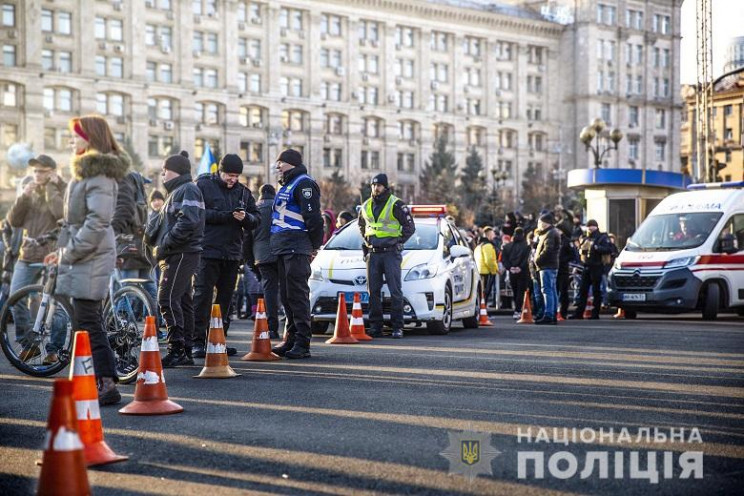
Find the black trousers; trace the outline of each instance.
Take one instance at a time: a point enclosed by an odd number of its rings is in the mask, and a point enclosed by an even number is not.
[[[381,292],[383,284],[383,275],[391,296],[391,307],[390,316],[393,329],[402,329],[404,325],[403,312],[403,300],[401,274],[402,255],[397,250],[379,253],[370,253],[367,265],[367,275],[369,294],[369,325],[372,330],[381,330],[383,323],[383,309]]]
[[[584,313],[587,303],[589,287],[591,287],[593,292],[593,305],[592,316],[597,317],[599,316],[602,301],[601,288],[601,283],[604,272],[603,266],[590,266],[584,265],[581,280],[579,299],[576,310],[575,315],[580,316]]]
[[[115,358],[106,333],[103,328],[102,315],[102,301],[98,300],[72,299],[75,329],[88,331],[90,341],[94,367],[97,378],[106,377],[113,378],[117,383],[118,380],[115,369]]]
[[[523,308],[524,296],[530,281],[528,274],[524,273],[518,274],[510,273],[509,278],[514,300],[514,307],[516,312],[521,312]]]
[[[204,346],[208,334],[212,302],[220,305],[225,335],[227,335],[230,325],[230,308],[239,270],[240,262],[236,261],[202,258],[199,264],[194,283],[194,323],[195,330],[194,345]],[[214,294],[215,287],[217,291],[216,298]]]
[[[259,264],[258,267],[261,277],[260,281],[263,289],[263,295],[267,317],[269,332],[278,332],[279,323],[278,316],[278,310],[279,282],[278,267],[277,263],[268,263],[266,264]]]
[[[168,348],[178,350],[193,347],[194,335],[193,278],[198,265],[200,257],[200,253],[184,253],[168,256],[165,260],[158,261],[161,274],[158,289],[158,303],[167,328]]]
[[[557,287],[559,302],[558,300],[559,306],[558,308],[560,315],[566,319],[569,305],[569,286],[570,281],[569,272],[565,271],[559,271],[557,275]]]
[[[278,256],[277,270],[280,294],[286,317],[285,325],[286,341],[291,344],[297,343],[309,349],[312,334],[311,330],[309,290],[308,280],[311,274],[310,259],[309,255],[292,254]]]

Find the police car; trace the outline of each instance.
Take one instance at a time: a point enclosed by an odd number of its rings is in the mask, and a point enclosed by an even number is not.
[[[416,224],[416,233],[405,243],[402,255],[402,290],[404,297],[404,321],[408,324],[425,325],[430,334],[448,334],[454,320],[462,320],[464,328],[477,328],[481,293],[480,280],[472,252],[454,224],[446,220],[446,207],[442,205],[409,207]],[[347,311],[351,312],[355,292],[359,292],[365,319],[368,315],[367,271],[362,250],[362,239],[356,219],[347,224],[326,243],[312,262],[312,272],[309,282],[313,331],[317,333],[327,330],[329,323],[335,322],[339,293],[345,293]],[[382,291],[384,321],[389,324],[391,300],[388,288],[385,284]]]

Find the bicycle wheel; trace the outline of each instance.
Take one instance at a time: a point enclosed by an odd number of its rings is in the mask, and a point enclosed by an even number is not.
[[[129,383],[135,380],[139,366],[139,357],[146,316],[155,316],[155,304],[149,294],[139,286],[131,285],[122,287],[114,293],[113,301],[108,301],[104,307],[103,316],[103,324],[115,357],[117,378],[123,383]]]
[[[0,314],[0,343],[4,353],[12,365],[26,374],[38,377],[52,376],[66,367],[70,360],[73,337],[72,308],[66,299],[50,295],[44,313],[41,317],[38,332],[33,329],[37,319],[43,296],[43,285],[33,285],[21,288],[10,295]],[[57,359],[53,361],[53,354],[57,354]]]

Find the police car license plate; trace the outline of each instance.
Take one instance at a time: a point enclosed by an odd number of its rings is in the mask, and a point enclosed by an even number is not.
[[[646,294],[642,293],[625,293],[622,297],[623,302],[624,301],[637,301],[641,302],[646,301]]]
[[[360,299],[361,303],[368,303],[369,301],[369,293],[367,292],[360,292]],[[355,292],[345,292],[345,298],[347,302],[352,302],[353,304],[354,296]]]

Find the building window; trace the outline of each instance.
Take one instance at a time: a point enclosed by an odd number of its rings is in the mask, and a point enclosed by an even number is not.
[[[611,117],[612,111],[611,104],[606,103],[602,103],[601,106],[601,117],[604,122],[608,125],[611,125],[612,119],[612,115]]]
[[[159,119],[169,121],[173,120],[173,101],[167,98],[148,98],[148,117],[151,121],[155,121]]]
[[[630,106],[629,109],[629,126],[632,127],[637,127],[639,123],[639,107],[635,106]]]
[[[337,168],[342,167],[342,158],[343,150],[335,148],[323,148],[323,163],[325,168]]]
[[[264,160],[263,143],[254,141],[252,142],[243,141],[240,143],[241,159],[245,162],[255,164],[262,164]]]
[[[467,142],[468,146],[483,146],[485,143],[485,132],[484,128],[476,127],[470,127],[467,131]]]
[[[379,23],[374,21],[363,20],[359,22],[358,27],[358,31],[359,39],[376,43],[379,41],[379,31],[380,33]]]
[[[280,27],[285,29],[289,29],[297,31],[302,31],[303,27],[303,12],[299,10],[294,9],[282,8],[280,11]]]
[[[481,52],[482,42],[480,38],[466,36],[463,41],[463,52],[467,55],[474,57],[481,57]]]
[[[512,112],[512,102],[499,102],[497,109],[497,118],[502,119],[507,119],[511,118]]]
[[[529,46],[528,51],[528,63],[538,65],[542,65],[544,62],[544,47],[534,46]]]
[[[413,121],[399,121],[399,139],[407,141],[413,140],[416,138],[415,131],[416,123]]]
[[[655,114],[655,125],[657,129],[664,129],[665,127],[665,110],[663,109],[656,109]]]
[[[396,26],[395,34],[395,38],[396,48],[407,47],[405,48],[410,48],[414,47],[414,28],[401,26]]]
[[[466,99],[467,113],[470,115],[477,116],[481,115],[481,101],[478,99]]]
[[[658,161],[664,161],[665,159],[665,155],[666,143],[662,141],[659,141],[655,143],[655,159]]]
[[[72,53],[65,51],[60,51],[57,55],[58,62],[57,67],[59,72],[68,73],[72,72]]]
[[[286,110],[282,112],[282,125],[285,130],[296,131],[304,131],[304,125],[303,112],[294,110],[290,111]]]
[[[628,155],[630,159],[637,160],[639,159],[639,140],[636,136],[628,139]]]
[[[397,153],[397,169],[398,171],[411,173],[415,171],[415,153]]]
[[[432,51],[443,52],[447,52],[449,45],[449,34],[437,31],[432,31],[431,36],[431,40],[430,47]]]
[[[12,67],[16,66],[17,62],[16,53],[16,46],[12,45],[3,45],[3,65],[6,67]]]
[[[466,86],[480,87],[481,83],[481,70],[475,68],[469,67],[465,69],[464,78],[464,82]]]
[[[335,15],[323,14],[321,17],[321,33],[329,36],[338,37],[342,36],[342,22],[341,17]]]
[[[733,106],[731,105],[725,105],[723,114],[724,116],[728,116],[732,115],[733,110]]]
[[[371,138],[378,138],[382,136],[382,131],[384,124],[382,120],[375,118],[364,118],[362,132],[363,136]]]
[[[343,116],[339,114],[329,114],[326,116],[325,129],[326,134],[337,135],[341,135],[343,131]]]
[[[533,93],[537,94],[542,93],[542,76],[535,76],[529,75],[527,78],[527,90],[529,93]]]
[[[261,128],[263,127],[263,112],[261,108],[253,106],[245,107],[245,106],[240,108],[239,121],[241,125],[246,127]]]
[[[197,122],[206,125],[219,125],[219,108],[216,103],[202,102],[197,102],[195,105],[195,117]]]
[[[508,61],[512,60],[512,43],[505,41],[497,41],[495,45],[495,54],[497,59],[503,61]]]
[[[108,115],[120,117],[124,116],[124,99],[123,95],[114,93],[97,93],[97,113],[104,115]]]
[[[512,74],[507,72],[497,72],[495,79],[495,88],[497,92],[502,91],[511,91],[512,85]]]
[[[45,110],[49,111],[72,112],[73,108],[72,96],[72,90],[65,88],[45,88],[43,95],[43,104]]]
[[[0,107],[15,107],[18,105],[17,90],[17,86],[12,83],[6,83],[2,82],[4,83],[0,83],[0,88],[1,92],[0,97]]]
[[[2,26],[9,27],[15,27],[15,5],[11,4],[2,4]]]
[[[380,155],[379,151],[362,150],[361,155],[361,168],[363,169],[378,170],[380,167],[380,161],[379,159]]]
[[[596,20],[598,24],[614,25],[616,24],[616,7],[602,4],[598,4],[597,7],[597,20]]]
[[[56,34],[71,35],[71,21],[72,15],[68,12],[60,11],[56,13]]]

